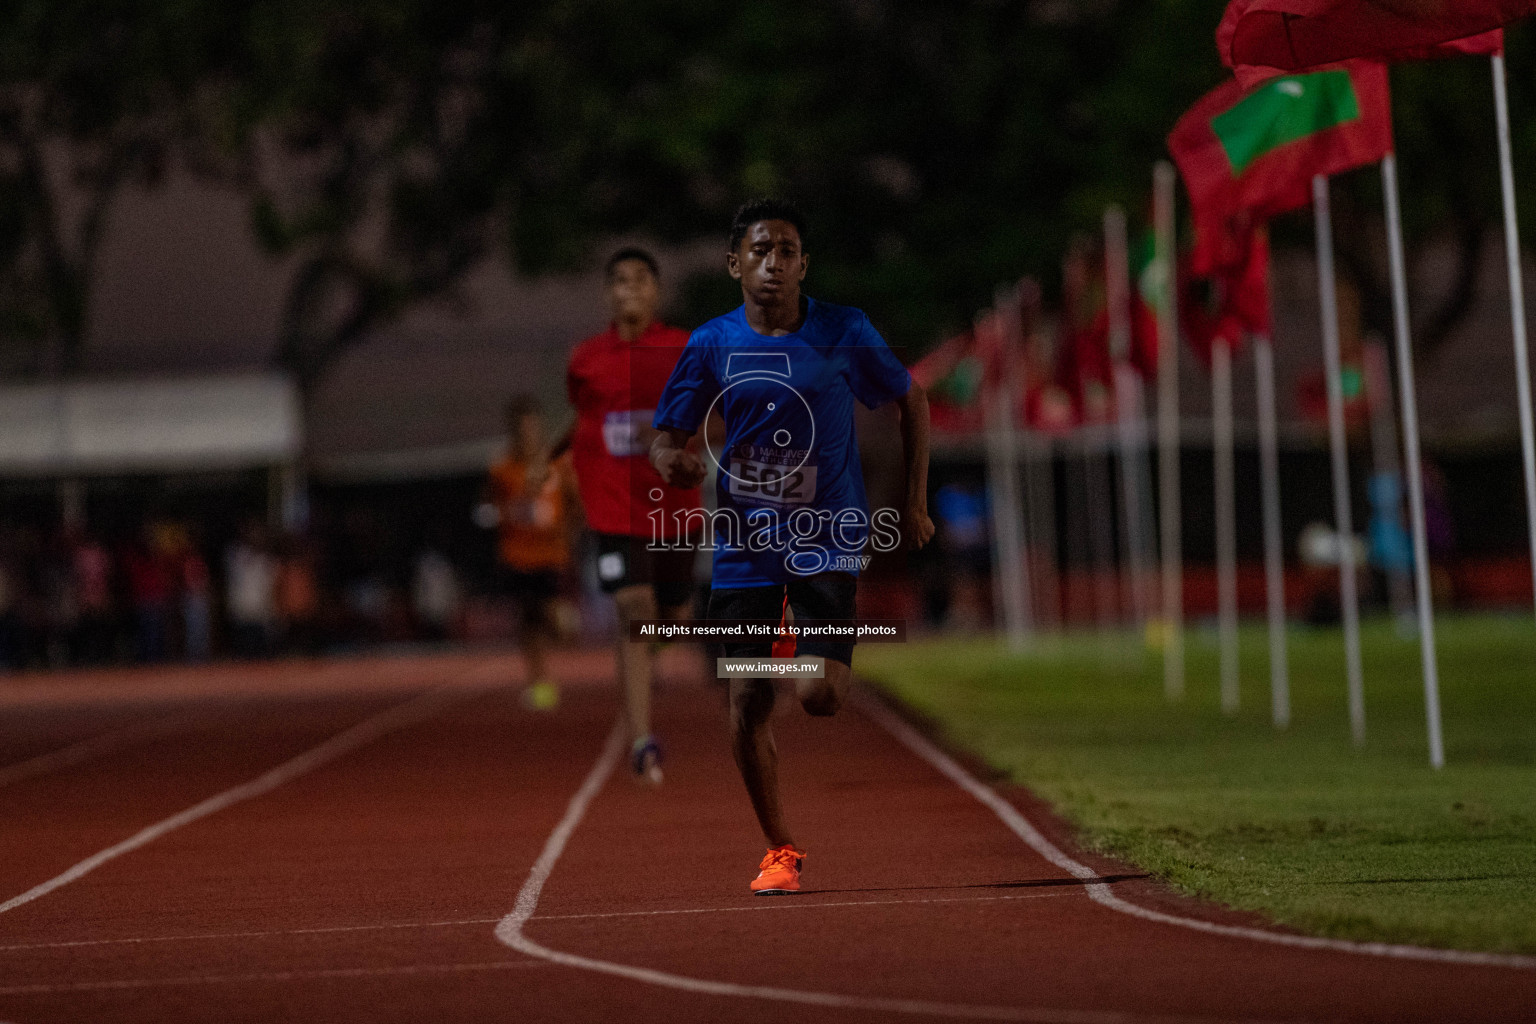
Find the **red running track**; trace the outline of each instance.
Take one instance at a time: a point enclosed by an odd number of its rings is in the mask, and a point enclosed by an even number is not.
[[[1178,1021],[1510,1021],[1536,1017],[1536,961],[1472,964],[1287,945],[1252,935],[1197,930],[1202,922],[1240,931],[1258,922],[1175,897],[1131,869],[1072,850],[1061,830],[1022,790],[988,791],[867,699],[832,720],[810,720],[787,700],[777,725],[788,808],[808,856],[803,895],[768,899],[747,894],[761,844],[725,746],[722,699],[716,690],[676,685],[659,694],[656,714],[668,752],[666,786],[654,791],[632,784],[608,741],[617,703],[602,653],[566,657],[567,695],[555,713],[524,710],[514,697],[515,660],[458,656],[7,680],[0,702],[0,1022],[49,1022],[764,1021],[1011,1020],[1072,1024]]]

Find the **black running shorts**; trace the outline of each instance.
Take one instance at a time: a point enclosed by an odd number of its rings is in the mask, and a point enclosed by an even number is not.
[[[827,620],[852,620],[855,616],[857,577],[843,572],[825,572],[795,579],[783,585],[711,590],[708,611],[709,620],[780,619],[786,590],[797,624],[805,625]],[[808,639],[797,643],[796,655],[824,657],[851,666],[854,642]],[[772,641],[732,642],[721,644],[720,656],[735,658],[767,658],[771,655]]]
[[[653,586],[658,610],[669,609],[688,601],[694,590],[693,568],[696,551],[693,547],[671,550],[651,550],[645,537],[597,533],[597,574],[600,587],[604,593],[612,594],[629,586],[648,585]]]

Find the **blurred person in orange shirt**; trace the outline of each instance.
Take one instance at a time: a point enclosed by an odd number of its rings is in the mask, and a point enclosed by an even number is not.
[[[569,457],[552,458],[542,410],[534,397],[522,394],[509,401],[505,414],[509,440],[506,452],[490,469],[486,498],[489,514],[480,521],[495,524],[498,530],[497,557],[500,589],[519,605],[522,626],[520,639],[530,682],[522,694],[526,705],[544,709],[552,708],[558,701],[558,685],[548,672],[547,649],[556,632],[552,606],[570,564],[575,538],[581,522],[580,505]]]

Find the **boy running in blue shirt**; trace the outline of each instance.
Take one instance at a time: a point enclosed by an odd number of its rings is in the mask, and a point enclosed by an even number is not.
[[[935,532],[926,507],[929,416],[926,397],[861,310],[811,300],[799,290],[807,269],[805,220],[796,208],[780,199],[750,201],[737,212],[731,230],[726,269],[741,283],[744,305],[695,329],[658,402],[650,459],[667,485],[694,487],[707,475],[702,458],[684,447],[713,409],[722,412],[725,428],[717,485],[717,511],[711,521],[716,536],[709,613],[711,620],[779,619],[786,599],[798,625],[854,618],[857,577],[866,544],[889,551],[901,542],[900,521],[908,549],[920,548]],[[776,696],[771,679],[730,681],[731,730],[734,755],[769,847],[750,889],[762,894],[798,891],[804,852],[792,839],[779,801],[776,750],[769,721]],[[900,411],[907,480],[904,510],[868,510],[854,430],[853,400],[873,409],[894,401]],[[797,654],[823,658],[823,678],[796,678],[799,701],[810,715],[834,715],[847,695],[853,642],[812,638],[799,640]],[[728,658],[768,658],[770,640],[724,643]]]

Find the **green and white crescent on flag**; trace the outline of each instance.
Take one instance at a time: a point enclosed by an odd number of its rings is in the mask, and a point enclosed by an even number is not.
[[[1325,130],[1358,120],[1361,115],[1361,106],[1349,73],[1341,68],[1301,75],[1289,75],[1269,80],[1226,110],[1211,118],[1211,125],[1228,159],[1234,176],[1240,176],[1256,161],[1280,147]]]

